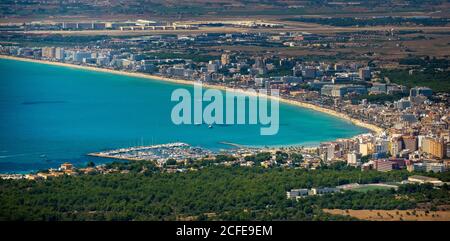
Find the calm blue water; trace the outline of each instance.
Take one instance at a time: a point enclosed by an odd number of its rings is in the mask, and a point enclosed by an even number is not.
[[[348,122],[317,112],[284,104],[280,105],[280,130],[276,136],[259,136],[260,126],[250,125],[216,126],[209,128],[205,125],[174,125],[170,118],[172,107],[177,103],[169,101],[173,89],[183,87],[192,90],[192,87],[183,86],[144,79],[42,64],[0,59],[0,172],[22,172],[57,166],[66,161],[81,165],[92,159],[84,154],[102,150],[144,144],[152,144],[180,141],[193,145],[216,149],[230,147],[219,143],[224,141],[246,145],[291,145],[296,144],[309,145],[324,141],[351,136],[365,132],[362,128],[357,127]],[[106,160],[93,159],[97,164]]]

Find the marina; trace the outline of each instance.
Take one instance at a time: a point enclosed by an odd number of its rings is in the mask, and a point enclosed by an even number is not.
[[[144,146],[140,146],[127,148],[123,148],[112,150],[93,153],[87,154],[90,156],[94,156],[98,157],[118,159],[125,160],[155,160],[159,162],[164,162],[170,159],[175,159],[173,160],[180,161],[185,160],[190,158],[194,159],[207,157],[214,153],[204,148],[190,146],[190,145],[185,143],[179,142],[175,143],[171,143],[156,145]]]

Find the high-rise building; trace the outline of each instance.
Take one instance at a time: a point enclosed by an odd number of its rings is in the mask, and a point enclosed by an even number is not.
[[[389,146],[389,142],[386,140],[380,140],[375,144],[374,151],[375,153],[380,154],[386,154],[388,151]]]
[[[215,61],[209,61],[208,65],[207,66],[207,71],[210,73],[217,72],[219,68],[219,66],[217,62]]]
[[[225,53],[221,55],[221,63],[222,65],[226,65],[230,63],[230,55],[226,53]]]
[[[97,57],[96,64],[100,66],[105,66],[109,64],[110,62],[109,58],[107,57],[99,57],[98,59]]]
[[[403,139],[404,149],[407,149],[411,151],[416,151],[417,149],[417,138],[414,136],[403,136],[402,139]]]
[[[402,110],[406,109],[407,108],[411,107],[411,101],[410,101],[406,99],[401,99],[399,100],[395,102],[394,101],[394,105],[397,109]]]
[[[374,163],[374,168],[375,170],[384,172],[391,171],[393,168],[394,163],[388,160],[375,160]]]
[[[393,137],[390,143],[390,154],[395,157],[396,156],[400,153],[403,148],[403,142],[402,138],[396,137],[394,139]]]
[[[373,143],[369,142],[367,143],[360,143],[359,146],[359,154],[360,152],[362,156],[365,156],[370,155],[374,153],[374,147]]]
[[[73,57],[73,61],[78,62],[83,62],[83,59],[90,58],[91,58],[91,52],[82,51],[78,51],[74,53]]]
[[[55,49],[55,58],[58,60],[63,60],[65,58],[64,49],[59,47]]]
[[[441,158],[443,158],[445,154],[444,149],[444,144],[443,140],[436,139],[434,138],[427,137],[423,140],[422,145],[422,151],[431,155],[437,158],[443,159]]]
[[[42,50],[42,57],[51,59],[55,58],[55,48],[53,47],[43,47]]]
[[[433,90],[427,87],[415,87],[410,89],[410,97],[413,97],[421,95],[424,96],[428,97],[432,96]]]
[[[322,87],[321,92],[322,96],[323,95],[342,98],[343,97],[347,94],[363,94],[367,93],[367,89],[363,86],[357,85],[326,85]]]
[[[354,152],[350,153],[348,153],[347,156],[347,164],[352,165],[357,165],[361,158],[361,154]]]
[[[359,71],[359,77],[363,80],[370,80],[371,78],[371,69],[368,67],[364,67],[366,68],[360,68]]]

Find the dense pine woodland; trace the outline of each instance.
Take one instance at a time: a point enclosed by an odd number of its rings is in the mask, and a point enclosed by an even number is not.
[[[333,216],[322,212],[322,208],[363,209],[409,209],[426,202],[431,208],[450,203],[449,187],[445,186],[439,189],[426,185],[403,185],[397,190],[376,190],[364,192],[346,191],[342,193],[309,197],[296,201],[286,199],[286,191],[295,188],[328,187],[356,182],[365,183],[399,181],[406,179],[411,174],[404,171],[395,171],[384,173],[374,171],[362,172],[360,170],[336,166],[312,170],[279,168],[265,169],[257,167],[250,168],[214,166],[207,167],[200,170],[174,174],[155,172],[142,172],[135,165],[120,164],[122,169],[131,169],[129,174],[101,174],[59,177],[49,180],[32,181],[26,180],[0,180],[0,220],[7,220],[345,220],[351,218],[342,216]],[[433,175],[446,182],[450,179],[449,173]]]

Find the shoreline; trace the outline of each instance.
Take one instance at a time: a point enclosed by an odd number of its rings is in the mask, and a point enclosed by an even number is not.
[[[319,112],[333,116],[343,120],[348,121],[355,125],[369,130],[376,133],[381,133],[383,129],[373,124],[363,122],[363,121],[350,117],[346,114],[312,104],[290,99],[286,99],[282,97],[275,97],[264,94],[250,92],[243,89],[231,88],[220,85],[208,84],[202,83],[202,86],[206,88],[232,91],[249,96],[263,96],[287,104]],[[40,60],[4,55],[0,55],[0,59],[5,59],[44,64],[73,68],[120,75],[142,78],[177,84],[184,85],[198,85],[198,82],[180,79],[177,79],[141,73],[137,73],[103,68],[90,66],[79,65],[67,63],[56,62],[45,60]]]

